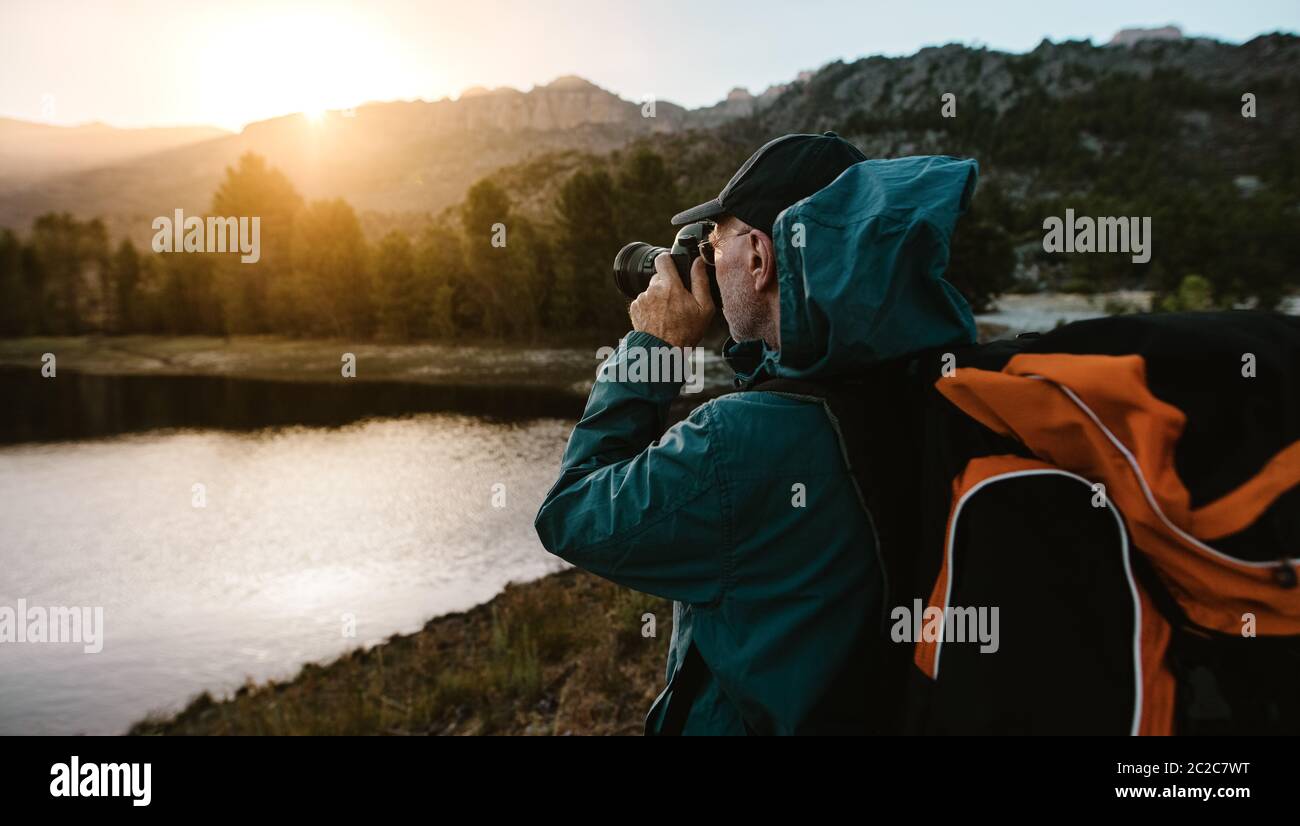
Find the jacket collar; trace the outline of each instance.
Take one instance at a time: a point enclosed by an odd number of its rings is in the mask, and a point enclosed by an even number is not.
[[[738,342],[733,338],[728,336],[722,347],[722,357],[734,372],[733,385],[740,390],[746,390],[761,379],[770,376],[768,368],[770,358],[775,355],[775,351],[769,350],[762,339],[751,339]]]

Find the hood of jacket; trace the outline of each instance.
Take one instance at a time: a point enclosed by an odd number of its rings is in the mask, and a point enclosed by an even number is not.
[[[918,156],[864,161],[847,168],[833,183],[782,211],[773,228],[779,291],[780,351],[772,350],[759,340],[737,342],[729,338],[722,351],[742,388],[768,376],[823,381],[931,347],[974,343],[977,335],[969,304],[943,276],[949,261],[950,241],[958,219],[967,207],[978,177],[976,161],[945,156]]]

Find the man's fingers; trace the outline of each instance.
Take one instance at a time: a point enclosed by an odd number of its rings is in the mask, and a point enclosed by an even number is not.
[[[655,258],[655,269],[656,273],[651,280],[651,286],[658,279],[662,279],[669,291],[674,291],[678,289],[685,289],[677,270],[675,263],[669,253],[662,253]]]
[[[697,257],[693,263],[691,270],[691,292],[697,302],[702,309],[712,311],[714,307],[706,265],[703,257]]]

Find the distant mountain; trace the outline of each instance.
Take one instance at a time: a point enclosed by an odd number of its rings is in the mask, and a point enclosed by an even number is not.
[[[458,201],[471,183],[497,169],[546,152],[565,150],[604,153],[641,136],[710,127],[751,114],[775,99],[779,90],[755,97],[740,89],[716,106],[690,111],[668,101],[630,102],[579,77],[567,76],[525,92],[507,88],[466,90],[457,100],[374,103],[351,110],[330,112],[318,123],[297,114],[250,124],[241,133],[156,151],[62,175],[44,178],[36,185],[0,187],[0,225],[24,230],[37,215],[57,209],[83,217],[104,216],[111,234],[148,239],[151,219],[180,208],[192,213],[205,211],[226,167],[250,150],[266,157],[308,198],[344,197],[360,212],[436,212]]]
[[[1144,40],[1177,40],[1182,38],[1182,32],[1179,27],[1171,25],[1157,28],[1132,28],[1122,29],[1114,35],[1107,45],[1112,46],[1131,46]]]
[[[752,148],[780,133],[835,130],[876,158],[930,152],[976,154],[986,180],[997,181],[1013,200],[1095,187],[1104,175],[1110,190],[1145,184],[1151,175],[1242,176],[1276,188],[1279,175],[1293,176],[1300,125],[1300,37],[1276,33],[1236,45],[1159,30],[1124,30],[1103,47],[1084,41],[1044,42],[1028,53],[1014,54],[953,44],[925,49],[906,57],[836,61],[755,95],[739,87],[714,106],[690,110],[667,101],[642,102],[626,100],[579,77],[565,76],[526,92],[508,88],[467,90],[456,100],[375,103],[329,114],[317,124],[298,114],[250,124],[240,133],[179,145],[43,179],[36,185],[0,184],[0,224],[25,232],[37,215],[53,210],[106,218],[110,233],[148,241],[152,218],[181,208],[192,214],[205,212],[226,167],[251,150],[282,170],[306,198],[343,197],[357,209],[371,238],[391,227],[417,227],[421,216],[457,204],[474,180],[496,173],[519,184],[510,188],[542,213],[567,172],[632,143],[647,143],[666,156],[684,197],[715,189]],[[1241,118],[1241,96],[1248,91],[1259,96],[1259,118]],[[940,118],[941,95],[954,94],[958,117]]]
[[[1125,46],[1095,46],[1088,42],[1043,43],[1025,55],[953,45],[926,49],[904,58],[873,58],[827,65],[751,117],[720,128],[749,146],[785,132],[836,130],[872,157],[947,154],[975,157],[980,163],[981,182],[966,229],[982,226],[1009,233],[1016,250],[1015,278],[1027,285],[1066,289],[1152,287],[1170,291],[1189,273],[1210,276],[1217,296],[1256,295],[1272,299],[1300,285],[1300,234],[1295,231],[1300,195],[1300,37],[1275,32],[1239,45],[1199,38],[1130,38]],[[1156,227],[1158,253],[1149,266],[1122,264],[1108,256],[1055,257],[1042,254],[1042,226],[1045,216],[1062,215],[1067,208],[1079,215],[1150,216]],[[943,117],[942,102],[951,93],[956,117]]]
[[[936,134],[927,134],[918,118],[930,117],[927,127],[940,124],[941,94],[954,93],[958,113],[950,125],[960,125],[975,108],[996,118],[1018,112],[1046,114],[1064,101],[1087,100],[1088,96],[1162,79],[1215,96],[1188,103],[1195,95],[1168,102],[1183,111],[1188,130],[1182,137],[1196,139],[1199,127],[1241,127],[1241,95],[1250,91],[1267,98],[1272,128],[1290,136],[1300,136],[1300,111],[1293,92],[1300,86],[1300,36],[1273,33],[1240,45],[1199,38],[1134,40],[1128,48],[1097,47],[1086,41],[1044,42],[1026,54],[1006,53],[954,44],[923,49],[911,56],[898,58],[870,57],[847,63],[835,61],[794,85],[756,117],[752,125],[764,133],[833,129],[852,134],[869,154],[882,156],[917,151],[922,144],[933,145]],[[1211,146],[1211,151],[1229,156],[1238,148],[1234,145]],[[1090,125],[1076,123],[1075,142],[1088,140],[1077,127]]]
[[[1015,193],[1051,194],[1045,184],[1083,190],[1096,186],[1098,174],[1127,175],[1131,183],[1181,172],[1219,178],[1295,175],[1300,137],[1300,36],[1269,34],[1239,45],[1199,38],[1127,37],[1126,30],[1115,36],[1126,47],[1096,46],[1087,41],[1043,42],[1029,53],[1017,54],[951,44],[896,58],[873,56],[849,62],[835,61],[756,98],[739,89],[712,110],[726,113],[707,134],[699,130],[650,135],[642,139],[670,159],[682,192],[695,194],[692,182],[705,175],[714,177],[698,184],[699,191],[717,190],[733,170],[723,158],[744,157],[762,142],[783,133],[835,131],[875,158],[928,153],[969,154],[980,160],[983,179],[995,179]],[[1244,93],[1257,96],[1257,118],[1242,117]],[[952,93],[957,116],[941,117],[942,95]],[[506,168],[501,177],[515,182],[521,174]]]
[[[747,114],[728,119],[711,129],[651,134],[637,140],[660,154],[675,177],[677,205],[666,211],[657,241],[672,238],[665,219],[674,211],[713,196],[754,147],[784,133],[835,131],[875,158],[938,153],[972,157],[980,163],[980,186],[956,237],[964,264],[963,288],[977,300],[1016,285],[987,275],[1008,272],[1021,287],[1073,290],[1146,288],[1173,292],[1187,275],[1207,276],[1222,301],[1253,296],[1270,303],[1300,286],[1300,234],[1295,231],[1300,202],[1300,37],[1279,32],[1238,45],[1199,38],[1139,38],[1125,45],[1045,41],[1028,53],[1014,54],[952,44],[897,58],[875,57],[832,63],[793,82]],[[1043,220],[1068,209],[1079,215],[1151,216],[1158,253],[1147,266],[1114,255],[1052,256],[1042,250]],[[493,177],[529,217],[546,221],[573,169],[600,164],[616,171],[620,159],[556,153],[500,170]],[[946,98],[956,107],[951,118],[943,113]]]
[[[53,126],[0,117],[0,188],[8,189],[32,183],[43,178],[126,161],[161,151],[228,135],[227,131],[211,127],[189,127],[122,129],[99,123],[73,127]]]

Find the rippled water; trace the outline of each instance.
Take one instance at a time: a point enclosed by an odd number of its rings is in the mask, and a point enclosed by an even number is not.
[[[433,615],[465,609],[492,597],[509,581],[532,579],[565,566],[539,546],[531,522],[554,475],[572,423],[556,419],[511,424],[445,413],[364,422],[331,429],[293,427],[249,433],[206,431],[151,433],[94,441],[0,447],[0,605],[103,606],[105,641],[101,654],[87,654],[76,644],[0,643],[0,733],[118,733],[149,711],[176,709],[198,691],[228,692],[245,680],[291,676],[304,661],[319,661],[398,632],[414,631]],[[204,485],[206,507],[193,507],[194,484]],[[356,637],[344,636],[346,614],[356,617]],[[494,507],[493,492],[504,490],[504,507]]]

